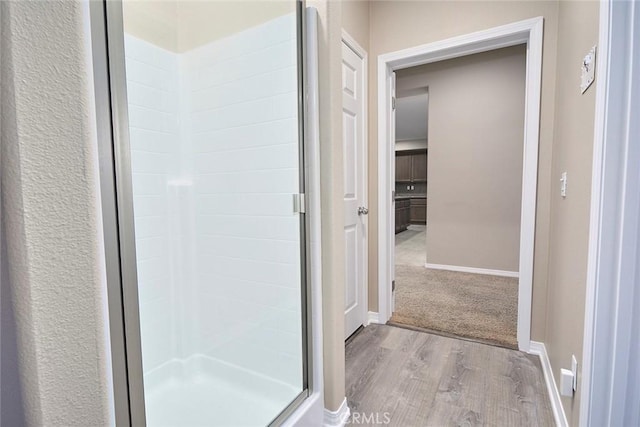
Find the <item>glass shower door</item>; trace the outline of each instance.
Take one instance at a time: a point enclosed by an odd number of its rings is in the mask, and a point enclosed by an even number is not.
[[[124,65],[123,82],[112,90],[124,91],[126,103],[118,107],[125,131],[115,142],[120,152],[117,182],[130,187],[133,217],[119,219],[132,225],[136,282],[122,285],[135,287],[139,334],[144,408],[131,408],[145,413],[148,426],[267,426],[286,408],[306,395],[304,217],[296,208],[303,185],[299,93],[299,17],[297,1],[124,1],[119,16],[107,7],[107,20],[120,19],[123,31],[109,34],[111,68]]]

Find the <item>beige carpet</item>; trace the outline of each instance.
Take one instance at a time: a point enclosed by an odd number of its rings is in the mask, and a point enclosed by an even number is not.
[[[408,326],[422,328],[439,333],[477,340],[510,348],[517,348],[516,336],[518,279],[512,278],[428,269],[422,266],[396,265],[396,281],[395,312],[389,322]]]

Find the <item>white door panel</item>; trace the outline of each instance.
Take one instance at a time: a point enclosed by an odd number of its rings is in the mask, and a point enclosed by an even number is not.
[[[345,259],[345,338],[352,334],[357,328],[366,323],[367,309],[366,293],[367,215],[362,212],[362,208],[366,208],[366,151],[364,133],[365,114],[364,59],[356,53],[353,49],[343,42],[342,49],[343,62],[342,60],[343,142],[344,175],[343,180]]]

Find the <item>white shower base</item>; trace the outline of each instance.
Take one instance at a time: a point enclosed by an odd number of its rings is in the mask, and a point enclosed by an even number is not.
[[[296,398],[302,389],[296,387],[204,355],[196,355],[183,360],[173,360],[155,369],[145,376],[145,393],[147,425],[151,427],[160,426],[184,427],[191,426],[227,426],[266,426],[284,408]]]

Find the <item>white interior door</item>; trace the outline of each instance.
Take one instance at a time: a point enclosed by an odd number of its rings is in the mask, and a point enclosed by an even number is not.
[[[367,313],[366,291],[367,221],[368,208],[366,201],[366,160],[365,131],[365,53],[352,47],[354,43],[347,43],[343,39],[342,48],[342,87],[343,111],[344,205],[345,270],[345,338],[352,334],[357,328],[366,323]]]

